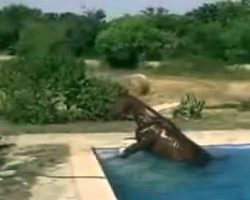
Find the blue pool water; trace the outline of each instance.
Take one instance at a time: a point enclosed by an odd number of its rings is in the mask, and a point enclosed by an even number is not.
[[[214,161],[204,168],[197,168],[188,166],[185,164],[164,160],[149,153],[139,152],[126,159],[118,158],[118,149],[96,149],[95,151],[100,162],[118,199],[121,200],[250,200],[250,146],[244,146],[221,146],[207,147],[207,150],[218,157],[226,157],[223,159]]]

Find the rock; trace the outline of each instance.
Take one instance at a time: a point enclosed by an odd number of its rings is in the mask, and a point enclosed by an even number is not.
[[[119,81],[122,86],[128,89],[130,93],[140,95],[147,95],[149,93],[150,89],[150,82],[148,78],[145,75],[141,74],[135,74],[131,75],[125,76]]]
[[[0,171],[0,178],[9,177],[11,177],[15,175],[16,174],[16,170],[7,170],[3,171]]]

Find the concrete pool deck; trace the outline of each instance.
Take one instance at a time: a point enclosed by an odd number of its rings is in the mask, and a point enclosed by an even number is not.
[[[57,144],[59,143],[68,145],[70,149],[70,156],[67,164],[71,167],[65,176],[75,176],[60,196],[62,197],[52,200],[65,200],[69,199],[74,200],[116,200],[114,193],[94,153],[92,148],[99,148],[118,147],[125,146],[132,142],[131,140],[122,140],[127,137],[132,137],[134,133],[93,133],[89,134],[87,133],[79,133],[61,134],[55,133],[57,134],[25,134],[18,136],[10,136],[9,139],[15,141],[18,146],[22,146],[40,144]],[[196,142],[201,145],[235,144],[250,144],[250,130],[229,130],[225,131],[185,131],[186,135]]]

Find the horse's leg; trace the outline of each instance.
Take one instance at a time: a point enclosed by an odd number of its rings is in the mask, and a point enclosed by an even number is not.
[[[131,145],[126,148],[125,149],[120,156],[123,158],[125,158],[141,150],[147,149],[149,146],[153,144],[156,139],[157,138],[153,135],[148,135],[150,136],[145,137],[140,140],[140,142],[135,143]]]

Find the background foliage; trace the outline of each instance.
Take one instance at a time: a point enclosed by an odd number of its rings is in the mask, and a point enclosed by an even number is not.
[[[160,58],[160,52],[163,48],[165,43],[164,42],[166,36],[164,32],[152,26],[145,20],[141,17],[132,17],[128,16],[118,20],[114,22],[106,29],[101,32],[98,36],[96,42],[96,47],[109,63],[113,66],[129,67],[133,67],[137,65],[140,59],[140,56],[144,55],[148,58]]]
[[[125,15],[121,17],[106,21],[105,11],[101,10],[83,10],[81,14],[69,13],[43,13],[41,10],[28,8],[22,5],[11,5],[0,10],[0,51],[21,55],[33,54],[35,52],[43,54],[52,50],[48,50],[48,46],[52,45],[51,49],[57,48],[61,48],[76,56],[104,58],[113,66],[128,67],[134,67],[141,59],[152,60],[162,60],[170,58],[174,56],[183,57],[187,54],[196,55],[200,55],[211,58],[220,59],[232,63],[244,63],[249,62],[249,47],[248,43],[249,37],[249,31],[250,5],[249,0],[234,1],[228,0],[205,4],[186,13],[181,15],[169,13],[165,8],[148,8],[134,15]]]
[[[110,104],[124,89],[110,81],[87,76],[85,72],[85,65],[81,60],[88,58],[104,59],[110,66],[128,69],[133,69],[139,66],[140,62],[147,60],[163,61],[159,71],[171,74],[198,72],[204,74],[215,74],[223,71],[223,65],[249,63],[250,59],[250,0],[231,1],[227,0],[203,5],[184,14],[174,14],[163,8],[148,8],[134,15],[127,15],[107,21],[105,11],[101,10],[83,10],[81,14],[71,13],[45,13],[38,9],[29,8],[22,5],[11,5],[0,10],[0,54],[16,54],[16,59],[0,64],[0,85],[1,113],[7,118],[15,122],[48,123],[82,120],[106,120]]]
[[[34,59],[18,59],[6,62],[0,69],[0,88],[4,95],[1,104],[1,113],[8,119],[15,122],[42,123],[57,123],[80,120],[108,120],[108,112],[111,104],[120,93],[124,92],[123,88],[107,80],[92,78],[86,76],[83,62],[76,62],[70,57],[59,55],[61,56],[48,56],[41,59],[38,58]]]

